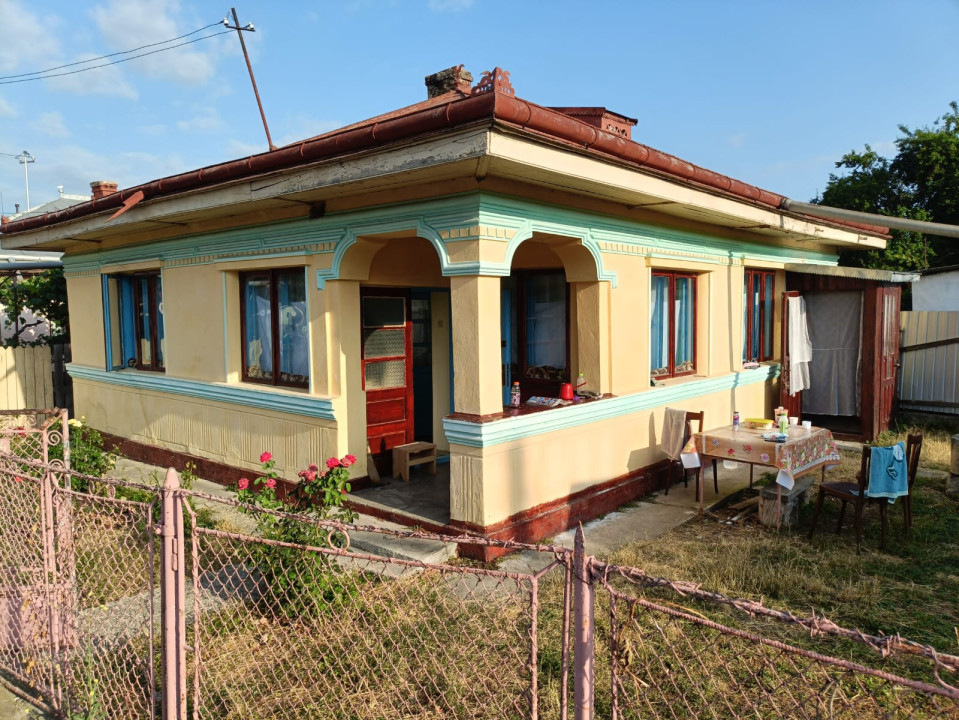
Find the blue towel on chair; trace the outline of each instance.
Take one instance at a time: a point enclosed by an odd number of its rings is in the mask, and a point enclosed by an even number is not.
[[[889,498],[892,503],[895,498],[907,495],[909,491],[905,449],[903,441],[891,447],[873,447],[871,451],[871,464],[868,488],[866,492],[866,497],[882,497]]]

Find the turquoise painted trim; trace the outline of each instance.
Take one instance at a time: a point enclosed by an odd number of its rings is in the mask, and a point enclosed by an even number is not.
[[[335,421],[332,400],[313,396],[271,392],[245,385],[239,386],[209,383],[168,377],[161,374],[131,370],[107,371],[75,364],[67,364],[67,370],[74,379],[98,382],[123,387],[169,393],[201,400],[209,400],[242,406]]]
[[[619,417],[741,387],[769,381],[779,376],[780,365],[772,363],[755,370],[737,372],[717,377],[658,388],[635,394],[576,405],[566,406],[538,413],[483,423],[476,423],[444,417],[443,424],[448,442],[473,447],[482,448]]]
[[[443,276],[472,275],[509,276],[513,255],[520,244],[535,232],[577,238],[593,257],[600,280],[616,283],[616,274],[603,269],[602,254],[623,252],[666,257],[688,254],[697,259],[725,264],[751,260],[836,265],[838,255],[689,232],[485,192],[472,192],[432,200],[329,214],[319,219],[299,219],[200,234],[63,257],[67,273],[98,272],[103,266],[139,261],[149,256],[172,266],[277,257],[333,254],[331,269],[317,271],[317,286],[322,289],[328,279],[338,278],[344,254],[362,236],[409,230],[429,241],[438,253]],[[442,235],[449,230],[479,226],[499,227],[510,232],[503,262],[451,262]]]

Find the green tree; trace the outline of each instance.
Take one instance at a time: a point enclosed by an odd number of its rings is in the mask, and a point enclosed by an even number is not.
[[[11,276],[0,281],[0,302],[7,311],[6,325],[10,326],[14,325],[15,313],[21,314],[26,310],[49,321],[51,326],[51,340],[69,339],[69,320],[67,306],[66,282],[64,278],[62,267],[18,280]],[[20,322],[20,334],[38,323]],[[20,337],[7,341],[14,345],[20,344]]]
[[[901,136],[896,140],[897,153],[893,159],[883,158],[867,144],[862,152],[850,151],[835,164],[842,173],[831,173],[825,191],[812,202],[831,206],[912,219],[959,224],[959,106],[953,102],[948,113],[934,122],[932,127],[915,130],[900,125]],[[959,244],[953,239],[891,229],[891,238],[885,251],[850,251],[841,253],[841,264],[895,270],[914,270],[959,263]]]

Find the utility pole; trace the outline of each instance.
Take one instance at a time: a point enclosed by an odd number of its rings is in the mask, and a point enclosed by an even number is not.
[[[258,106],[270,150],[275,150],[276,148],[272,141],[255,80],[252,68],[243,37],[242,32],[245,31],[255,32],[254,24],[250,23],[243,27],[240,26],[235,8],[231,8],[234,25],[230,26],[226,17],[223,22],[224,26],[237,31],[243,53],[248,69],[252,85]]]
[[[28,164],[35,162],[36,158],[31,155],[25,150],[15,158],[24,166],[25,178],[26,206],[26,212],[30,211],[29,185],[28,174]]]
[[[22,164],[24,165],[25,177],[26,205],[26,211],[29,212],[30,208],[28,171],[27,167],[28,163],[33,163],[37,159],[25,150],[19,155],[14,155],[6,153],[0,153],[2,155],[16,159]]]

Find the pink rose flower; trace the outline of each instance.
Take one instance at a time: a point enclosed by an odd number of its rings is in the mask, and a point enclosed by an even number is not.
[[[259,459],[261,463],[265,463],[271,461],[273,457],[269,451],[266,451],[261,454]]]
[[[249,486],[249,482],[248,478],[243,478],[239,479],[237,486],[239,490],[246,490]]]
[[[330,457],[326,462],[327,468],[332,469],[338,467],[340,464],[340,460],[334,457]]]
[[[348,467],[356,463],[357,459],[355,455],[349,454],[344,457],[344,466]]]
[[[311,472],[315,473],[319,470],[318,466],[314,463],[313,463],[308,466],[308,470]]]
[[[268,478],[265,482],[266,487],[270,489],[275,489],[277,483],[276,479],[271,477],[272,478]]]

